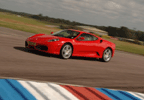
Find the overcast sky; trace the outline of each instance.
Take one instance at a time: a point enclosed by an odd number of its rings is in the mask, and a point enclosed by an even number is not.
[[[30,13],[35,14],[40,14],[46,15],[50,17],[61,18],[66,19],[71,21],[75,21],[87,24],[89,24],[101,26],[112,26],[116,27],[125,26],[131,29],[137,28],[135,29],[138,30],[144,31],[144,0],[0,0],[0,8],[7,9],[15,11]]]

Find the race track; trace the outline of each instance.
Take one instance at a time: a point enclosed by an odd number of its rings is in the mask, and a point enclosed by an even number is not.
[[[114,57],[109,63],[101,62],[95,59],[85,58],[80,58],[74,57],[70,59],[66,60],[59,58],[59,56],[51,55],[44,53],[33,51],[28,51],[28,50],[24,48],[24,43],[25,39],[31,35],[33,33],[29,33],[15,30],[2,27],[0,27],[0,76],[1,78],[5,77],[20,78],[35,80],[42,81],[56,82],[70,84],[82,85],[86,86],[99,87],[104,87],[114,89],[118,89],[131,91],[142,92],[144,93],[144,56],[128,53],[120,51],[116,51]]]

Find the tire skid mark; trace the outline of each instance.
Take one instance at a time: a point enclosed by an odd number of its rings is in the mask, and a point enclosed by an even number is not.
[[[71,100],[69,97],[64,94],[58,89],[50,84],[47,83],[47,85],[51,88],[56,92],[58,93],[67,100]]]
[[[90,100],[88,98],[81,93],[76,90],[71,87],[73,86],[60,85],[69,91],[73,94],[78,98],[81,100]]]
[[[24,86],[31,94],[32,92],[33,97],[34,95],[36,99],[39,100],[45,100],[44,96],[43,98],[42,95],[41,95],[36,91],[38,90],[36,90],[25,81],[17,81]]]
[[[107,96],[106,95],[101,93],[95,89],[94,91],[94,89],[89,87],[85,87],[86,89],[92,93],[97,97],[98,97],[102,100],[113,100]]]
[[[27,96],[26,98],[25,96],[21,91],[10,82],[10,80],[6,79],[5,81],[13,88],[14,88],[15,91],[20,94],[21,97],[25,99],[23,100],[28,100]]]
[[[133,100],[139,100],[137,99],[139,98],[135,97],[129,93],[124,91],[117,91],[124,95],[132,99]]]
[[[49,98],[38,89],[36,88],[38,87],[36,87],[32,84],[29,82],[26,83],[30,86],[40,95],[46,100],[51,100]]]

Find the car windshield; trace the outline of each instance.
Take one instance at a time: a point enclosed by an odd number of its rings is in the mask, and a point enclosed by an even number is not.
[[[68,38],[72,39],[76,37],[77,35],[78,37],[79,32],[74,31],[70,30],[64,30],[56,32],[53,34],[51,34],[55,36]]]

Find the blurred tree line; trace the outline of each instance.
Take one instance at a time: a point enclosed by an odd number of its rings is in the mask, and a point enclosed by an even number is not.
[[[97,28],[102,30],[107,31],[109,36],[118,37],[120,37],[132,39],[142,41],[144,41],[144,32],[140,31],[132,30],[133,29],[128,29],[128,28],[123,26],[119,28],[115,27],[110,27],[112,26],[107,27],[103,26],[94,26]]]
[[[8,12],[10,13],[19,15],[35,19],[46,22],[57,23],[62,24],[66,24],[64,25],[60,25],[61,30],[62,29],[66,29],[71,28],[69,29],[74,29],[83,30],[75,25],[91,26],[102,30],[107,31],[109,36],[120,37],[132,39],[142,41],[144,41],[144,32],[140,31],[136,31],[123,26],[119,28],[115,27],[107,26],[109,27],[104,26],[90,25],[77,22],[73,21],[66,20],[64,19],[56,18],[52,18],[47,16],[43,16],[42,14],[35,15],[21,12],[17,12],[3,9],[0,8],[0,12]]]
[[[1,9],[0,7],[0,12],[6,12],[19,15],[31,18],[36,19],[42,21],[56,23],[70,25],[76,26],[77,25],[86,25],[88,24],[78,23],[80,22],[71,21],[63,19],[57,18],[52,18],[47,16],[43,16],[42,14],[35,15],[22,12],[17,12],[9,10]]]

